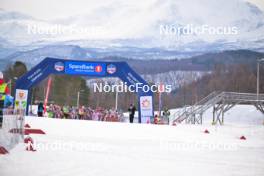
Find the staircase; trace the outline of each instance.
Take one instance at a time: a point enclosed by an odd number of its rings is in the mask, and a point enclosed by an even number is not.
[[[173,124],[180,123],[185,120],[187,124],[188,123],[194,124],[199,123],[197,124],[202,124],[202,116],[205,111],[212,107],[213,107],[213,123],[217,123],[219,121],[220,124],[222,124],[224,120],[224,113],[229,110],[233,107],[238,104],[251,104],[255,106],[259,110],[263,113],[264,113],[264,94],[259,94],[257,97],[257,94],[248,93],[226,92],[217,92],[215,91],[210,94],[192,106],[185,106],[177,111],[173,114],[173,118],[170,120]],[[222,116],[222,119],[219,117]]]

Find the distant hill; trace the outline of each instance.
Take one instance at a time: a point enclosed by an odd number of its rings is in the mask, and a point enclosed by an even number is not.
[[[234,50],[232,51],[227,51],[216,53],[210,53],[192,57],[190,59],[193,64],[201,64],[205,66],[206,66],[206,68],[210,69],[216,64],[226,64],[224,65],[233,64],[248,64],[255,67],[257,60],[257,59],[264,58],[264,53],[247,50]]]
[[[208,71],[212,70],[215,65],[218,64],[230,65],[231,64],[246,64],[251,66],[255,68],[256,66],[257,59],[264,58],[264,53],[257,52],[248,50],[236,50],[232,51],[226,51],[215,53],[209,53],[183,59],[173,59],[167,60],[169,59],[163,60],[160,59],[156,60],[143,60],[145,61],[134,59],[130,59],[115,57],[107,57],[103,59],[110,60],[124,60],[128,62],[135,70],[142,74],[149,74],[162,73],[170,71]]]
[[[117,55],[116,56],[114,51],[110,52],[109,50],[95,49],[88,49],[73,45],[59,45],[57,46],[48,46],[40,48],[27,51],[21,51],[13,53],[4,58],[0,59],[0,69],[3,70],[9,64],[16,61],[21,61],[27,64],[28,68],[30,68],[37,64],[46,57],[50,57],[67,59],[90,60],[97,60],[120,61],[125,61],[129,63],[129,65],[141,74],[150,74],[165,73],[171,71],[210,71],[215,64],[248,64],[255,67],[257,59],[264,58],[264,53],[254,51],[246,50],[238,50],[226,51],[214,53],[209,53],[191,57],[180,59],[175,57],[171,59],[136,59],[131,57],[127,57],[125,50],[122,57],[120,51],[116,51]],[[143,50],[139,50],[138,52],[143,52]],[[172,53],[178,51],[169,51]]]

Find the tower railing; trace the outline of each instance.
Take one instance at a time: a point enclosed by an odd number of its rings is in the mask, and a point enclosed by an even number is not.
[[[214,114],[218,111],[223,114],[222,115],[222,121],[219,120],[221,124],[221,122],[223,122],[224,111],[225,112],[230,109],[234,106],[238,104],[251,104],[257,107],[257,109],[261,111],[262,112],[264,104],[264,94],[259,94],[259,96],[256,95],[258,94],[250,93],[226,92],[218,92],[216,91],[211,93],[207,96],[191,106],[185,106],[174,113],[171,120],[169,121],[172,123],[180,123],[185,120],[186,120],[187,123],[202,123],[202,116],[205,111],[212,107],[214,107]],[[219,118],[220,114],[218,112],[218,120]]]

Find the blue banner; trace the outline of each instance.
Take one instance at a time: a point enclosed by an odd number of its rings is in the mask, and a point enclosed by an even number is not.
[[[142,86],[148,85],[146,81],[139,76],[126,62],[107,62],[85,61],[68,60],[53,58],[46,58],[28,72],[19,78],[16,82],[16,94],[19,90],[25,90],[29,92],[27,98],[26,104],[22,104],[26,106],[26,115],[29,111],[29,103],[31,99],[31,94],[30,89],[39,83],[51,74],[60,74],[74,75],[85,76],[106,77],[118,77],[123,81],[128,83],[128,85],[133,85],[137,83],[142,83]],[[140,124],[141,122],[141,118],[143,118],[143,122],[148,123],[150,122],[149,118],[154,116],[153,107],[153,93],[150,89],[147,93],[141,90],[137,93],[139,98],[138,99],[138,106],[139,104],[138,113],[138,118]],[[15,101],[17,101],[17,97]]]
[[[98,63],[80,62],[74,62],[70,61],[72,62],[65,62],[65,73],[69,74],[84,75],[90,75],[94,76],[99,75],[101,76],[106,74],[106,64],[102,63]]]

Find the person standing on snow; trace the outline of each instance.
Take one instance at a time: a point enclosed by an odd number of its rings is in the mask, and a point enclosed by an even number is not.
[[[165,108],[163,112],[163,116],[166,120],[167,118],[168,124],[169,122],[170,112],[168,108]]]
[[[129,119],[130,123],[133,123],[135,113],[136,109],[134,105],[132,104],[130,104],[130,106],[128,110],[129,114]]]
[[[3,117],[3,110],[5,106],[5,103],[6,97],[10,94],[7,83],[5,83],[3,74],[4,73],[0,72],[0,128],[2,127]]]
[[[44,107],[42,102],[41,101],[38,105],[38,117],[43,117],[43,115]]]

